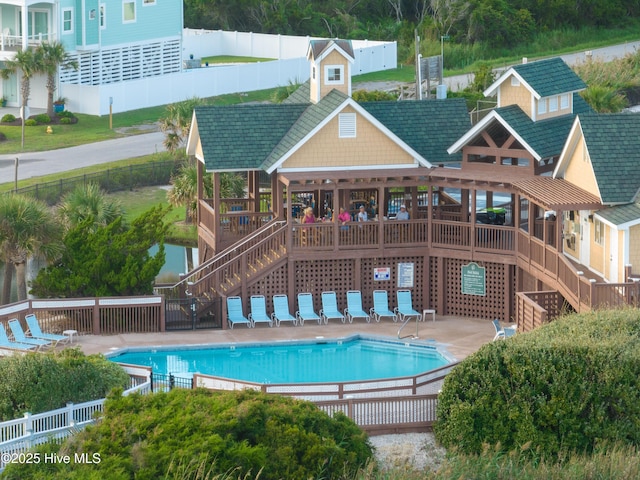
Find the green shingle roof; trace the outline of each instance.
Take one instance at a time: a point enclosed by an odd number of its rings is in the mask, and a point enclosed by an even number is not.
[[[574,71],[559,57],[543,60],[517,65],[512,67],[529,86],[542,97],[577,91],[585,89],[586,85]]]
[[[623,113],[619,114],[585,114],[578,117],[603,203],[610,204],[630,203],[636,200],[637,193],[640,188],[640,115],[633,113]]]
[[[516,105],[501,107],[494,110],[517,133],[541,158],[546,158],[560,154],[575,119],[576,114],[581,114],[592,111],[586,102],[577,94],[573,94],[573,100],[574,114],[544,120],[534,121]]]
[[[283,137],[263,163],[262,168],[266,170],[275,164],[299,142],[340,106],[349,97],[340,91],[333,89],[316,104],[310,104],[304,111],[288,132]]]
[[[205,162],[205,168],[210,171],[231,171],[259,169],[263,161],[273,150],[306,109],[309,105],[301,104],[284,105],[280,104],[239,105],[215,107],[211,106],[198,107],[194,110]]]
[[[278,104],[239,105],[215,107],[209,106],[195,108],[195,116],[205,161],[205,167],[208,171],[267,170],[274,165],[349,98],[337,90],[333,90],[316,104],[307,103],[293,103],[296,99],[301,102],[303,98],[300,94],[289,102]],[[448,155],[447,148],[470,128],[470,120],[464,99],[435,100],[392,102],[369,102],[361,105],[365,110],[428,161],[434,164],[461,160],[461,154]]]
[[[629,204],[612,207],[598,211],[597,215],[617,226],[632,222],[640,223],[640,204],[636,203]]]
[[[460,162],[462,158],[461,152],[450,156],[446,149],[467,132],[471,124],[465,100],[460,98],[434,100],[383,102],[371,102],[361,103],[362,107],[429,162],[435,164],[450,162]]]

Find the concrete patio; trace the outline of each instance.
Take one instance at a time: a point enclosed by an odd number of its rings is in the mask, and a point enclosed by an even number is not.
[[[352,324],[345,324],[334,322],[327,325],[319,325],[314,322],[307,322],[303,326],[283,325],[279,327],[270,327],[263,325],[249,329],[241,324],[232,330],[198,330],[158,333],[138,333],[102,336],[88,335],[74,337],[74,346],[78,345],[86,354],[99,353],[107,353],[115,349],[137,346],[192,345],[265,341],[281,341],[305,339],[314,339],[321,336],[328,339],[343,337],[359,333],[397,339],[400,325],[389,320],[383,320],[379,323],[373,322],[369,324],[357,320]],[[431,343],[436,342],[442,346],[453,356],[461,360],[477,350],[484,344],[492,341],[495,331],[490,319],[467,318],[437,315],[434,323],[429,315],[427,321],[418,323],[418,341]],[[401,336],[413,336],[416,332],[416,322],[412,321],[401,331]]]

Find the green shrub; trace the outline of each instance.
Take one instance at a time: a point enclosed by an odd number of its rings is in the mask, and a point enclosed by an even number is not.
[[[58,112],[56,115],[60,118],[69,118],[71,119],[76,118],[74,114],[70,111],[64,110],[66,111]]]
[[[188,462],[193,465],[203,465],[213,475],[229,474],[229,478],[292,479],[323,478],[354,478],[355,472],[367,462],[372,452],[365,433],[340,412],[332,419],[311,403],[253,391],[214,392],[201,389],[191,390],[175,389],[168,393],[122,396],[112,394],[106,403],[103,420],[70,439],[60,447],[40,447],[45,448],[59,448],[73,458],[75,452],[101,452],[100,464],[47,465],[49,476],[45,476],[41,465],[10,465],[6,472],[9,478],[108,478],[126,478],[149,479],[166,478],[173,465]]]
[[[28,411],[33,414],[64,407],[68,401],[76,403],[104,398],[113,387],[126,387],[129,379],[125,371],[119,366],[98,355],[85,356],[79,349],[66,349],[60,352],[32,353],[22,356],[13,356],[0,360],[0,421],[18,418]]]
[[[38,124],[47,124],[51,123],[51,119],[49,115],[45,113],[41,113],[43,114],[39,114],[34,117]]]
[[[59,123],[62,124],[71,124],[73,123],[72,118],[66,117],[64,117],[60,119]]]
[[[640,375],[640,323],[637,310],[627,309],[568,316],[529,333],[486,345],[463,361],[445,380],[439,399],[437,413],[438,421],[434,427],[437,438],[446,448],[455,447],[464,453],[480,454],[484,444],[499,445],[507,451],[529,444],[528,452],[533,455],[550,456],[571,452],[591,452],[601,442],[621,443],[636,446],[640,445],[640,391],[637,380]]]
[[[10,123],[15,121],[16,119],[16,117],[12,114],[5,114],[0,121],[4,123]]]
[[[38,124],[38,122],[34,119],[28,119],[24,122],[25,126],[37,126]]]

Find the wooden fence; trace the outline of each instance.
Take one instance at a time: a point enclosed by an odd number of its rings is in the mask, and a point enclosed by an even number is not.
[[[35,314],[43,330],[52,333],[61,333],[66,330],[76,330],[78,334],[91,334],[95,335],[108,334],[158,332],[165,331],[165,301],[163,296],[155,295],[151,296],[67,299],[28,300],[0,307],[0,323],[6,325],[9,319],[18,318],[26,329],[24,318],[27,314]]]

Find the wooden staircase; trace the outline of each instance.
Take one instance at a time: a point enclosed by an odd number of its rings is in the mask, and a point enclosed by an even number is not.
[[[173,291],[184,291],[187,295],[206,298],[212,301],[217,298],[225,296],[239,295],[244,285],[250,284],[267,275],[287,260],[286,238],[286,222],[281,220],[273,220],[261,228],[217,254],[211,259],[187,274],[176,284],[170,287]]]

